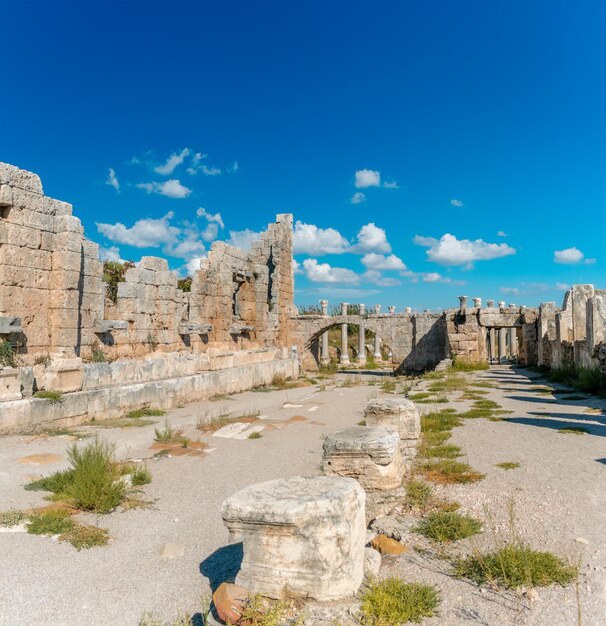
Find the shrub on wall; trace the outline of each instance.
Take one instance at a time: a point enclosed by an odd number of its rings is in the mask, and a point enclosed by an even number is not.
[[[118,284],[125,280],[124,276],[127,270],[135,266],[133,262],[127,261],[123,263],[118,261],[103,261],[103,281],[108,284],[107,293],[108,298],[115,304],[117,300],[118,288]]]

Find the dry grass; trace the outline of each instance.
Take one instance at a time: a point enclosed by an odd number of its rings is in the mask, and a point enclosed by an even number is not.
[[[449,459],[442,459],[438,461],[431,461],[423,463],[420,467],[421,472],[427,480],[440,484],[466,484],[480,481],[486,476],[474,470],[466,463],[456,461]]]
[[[451,542],[466,538],[478,533],[482,531],[482,525],[480,521],[474,518],[453,512],[439,511],[430,514],[412,529],[413,531],[421,534],[435,541],[442,542]]]

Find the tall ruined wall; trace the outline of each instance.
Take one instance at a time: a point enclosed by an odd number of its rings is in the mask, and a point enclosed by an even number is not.
[[[98,245],[85,238],[80,220],[72,216],[72,205],[44,196],[39,176],[7,164],[0,164],[0,338],[6,338],[16,347],[19,363],[27,365],[48,360],[75,357],[91,358],[97,353],[105,358],[138,357],[157,352],[200,352],[212,347],[227,349],[252,349],[258,347],[282,347],[288,344],[288,321],[293,309],[292,215],[279,215],[247,252],[221,242],[215,242],[193,279],[191,293],[185,293],[178,288],[178,274],[169,270],[167,260],[144,256],[139,263],[125,273],[124,282],[119,283],[115,302],[107,297]]]
[[[98,245],[85,239],[80,220],[72,216],[72,205],[44,196],[39,176],[0,162],[0,334],[11,338],[22,354],[34,358],[39,355],[79,356],[82,346],[90,346],[96,339],[94,329],[101,312],[103,296],[102,271]],[[19,325],[14,318],[20,319]]]
[[[554,368],[575,366],[579,367],[600,367],[606,371],[606,364],[602,356],[606,351],[606,290],[597,290],[591,285],[573,285],[565,295],[561,309],[556,309],[555,303],[545,303],[541,305],[537,324],[539,337],[538,341],[539,365]]]

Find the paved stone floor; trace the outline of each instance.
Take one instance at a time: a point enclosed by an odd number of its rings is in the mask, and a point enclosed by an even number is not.
[[[238,489],[254,482],[295,475],[319,474],[324,434],[359,422],[365,401],[381,393],[378,385],[331,388],[307,387],[266,393],[249,392],[216,402],[195,403],[169,413],[171,424],[185,428],[186,434],[209,443],[205,455],[153,459],[154,426],[125,429],[93,429],[116,444],[120,458],[147,458],[154,482],[142,488],[146,498],[157,499],[154,508],[117,512],[97,518],[100,526],[108,528],[113,539],[109,546],[78,552],[68,544],[22,533],[0,533],[0,625],[136,625],[146,610],[168,619],[181,609],[196,613],[206,592],[232,572],[239,556],[225,547],[228,537],[220,516],[220,502]],[[462,447],[470,464],[488,476],[477,484],[443,488],[445,496],[461,501],[463,510],[484,519],[487,509],[495,515],[495,524],[505,526],[507,502],[515,501],[518,530],[533,544],[582,560],[581,598],[584,626],[599,624],[606,611],[606,485],[606,431],[605,402],[597,399],[565,400],[566,395],[547,395],[537,392],[535,374],[502,366],[477,375],[499,385],[486,396],[514,412],[503,421],[469,420],[454,431],[453,442]],[[397,573],[411,580],[427,580],[439,586],[443,599],[440,616],[427,624],[577,624],[574,588],[540,590],[540,599],[530,608],[509,594],[487,594],[448,575],[446,565],[412,550],[402,558],[384,563],[382,574]],[[0,510],[44,505],[43,494],[22,489],[30,479],[66,467],[65,453],[70,442],[68,437],[15,436],[0,438]],[[198,416],[228,412],[260,411],[261,439],[249,439],[237,428],[221,437],[203,435],[194,428]],[[558,433],[560,427],[581,424],[590,434],[579,436]],[[506,472],[494,466],[503,461],[519,461],[520,469]],[[80,516],[83,522],[95,523],[93,516]],[[452,399],[453,408],[466,408]]]

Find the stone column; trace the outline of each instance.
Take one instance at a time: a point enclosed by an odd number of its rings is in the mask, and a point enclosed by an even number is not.
[[[380,315],[381,305],[379,304],[375,304],[374,307],[374,313],[378,315],[379,313]]]
[[[330,362],[329,349],[329,338],[328,331],[325,331],[321,337],[321,351],[320,360],[321,364],[325,365]],[[322,299],[324,300],[320,300],[321,312],[323,316],[328,316],[328,300]]]
[[[489,308],[493,308],[494,306],[494,300],[487,300],[486,307]]]
[[[359,325],[358,358],[358,363],[362,365],[366,364],[365,339],[365,323],[362,321]],[[363,319],[366,313],[365,305],[360,303],[359,307],[359,311],[360,315]]]
[[[515,327],[513,327],[508,329],[509,337],[509,341],[510,357],[515,358],[518,352],[517,347],[517,332]]]
[[[499,309],[504,309],[505,307],[505,301],[499,301],[498,304]]]
[[[498,331],[498,347],[499,363],[503,363],[506,355],[506,334],[507,330],[501,327]]]
[[[395,313],[396,307],[394,306],[388,306],[389,315],[393,315]]]
[[[382,360],[382,356],[380,346],[381,348],[381,343],[379,335],[375,332],[374,343],[374,349],[373,356],[375,360]]]
[[[348,352],[348,332],[347,323],[343,323],[341,326],[341,349],[340,364],[344,365],[348,365],[350,362]],[[341,303],[341,316],[347,316],[348,303]]]
[[[492,364],[494,352],[493,347],[493,339],[494,329],[492,328],[488,328],[487,331],[487,340],[488,358],[488,362]]]
[[[405,313],[407,314],[411,314],[412,312],[412,307],[406,307],[405,309]]]
[[[481,308],[482,304],[482,302],[481,298],[473,298],[473,304],[474,308]]]
[[[466,296],[459,296],[460,307],[459,305],[460,312],[465,312],[465,311],[467,307],[467,303],[468,297]]]

